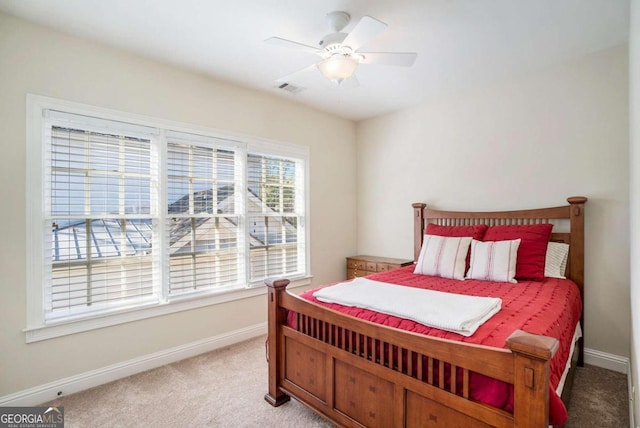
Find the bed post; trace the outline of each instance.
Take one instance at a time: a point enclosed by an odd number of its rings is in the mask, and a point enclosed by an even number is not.
[[[584,227],[584,209],[587,198],[580,196],[566,198],[570,205],[570,230],[571,234],[570,261],[570,277],[578,286],[582,302],[583,302],[580,323],[583,332],[583,336],[578,343],[578,366],[584,367],[584,326],[583,322],[584,318]]]
[[[413,203],[412,205],[414,212],[414,262],[417,262],[421,249],[423,240],[425,224],[424,223],[424,209],[427,205],[423,203]]]
[[[284,357],[283,347],[284,345],[281,327],[286,321],[287,311],[280,307],[281,294],[285,292],[286,288],[290,281],[286,279],[267,279],[265,282],[268,288],[268,326],[267,349],[269,380],[269,390],[264,399],[273,406],[277,407],[290,400],[290,397],[280,389],[279,384],[282,377],[281,370],[283,366],[282,362]]]
[[[531,334],[517,329],[507,340],[507,345],[514,355],[514,421],[516,427],[548,427],[549,419],[549,367],[551,359],[559,347],[559,342],[554,338]]]

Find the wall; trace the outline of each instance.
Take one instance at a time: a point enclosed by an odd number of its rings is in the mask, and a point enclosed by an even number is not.
[[[0,247],[0,397],[63,378],[261,323],[266,321],[266,298],[262,296],[193,310],[25,345],[24,335],[26,302],[25,283],[26,270],[25,187],[25,128],[26,94],[31,93],[187,123],[310,147],[311,247],[313,282],[319,284],[338,280],[344,276],[344,257],[354,252],[356,246],[355,161],[355,126],[352,122],[334,117],[264,93],[241,88],[41,27],[0,13],[0,128],[2,132],[0,164],[0,199],[5,207],[0,214],[4,227]],[[340,218],[336,217],[334,207],[340,207]]]
[[[629,156],[630,178],[630,196],[631,242],[630,246],[631,272],[630,296],[631,314],[631,383],[637,387],[630,403],[632,422],[640,417],[640,394],[638,390],[640,378],[640,363],[638,359],[640,355],[640,1],[634,0],[631,3],[630,26],[629,66],[630,102],[630,145]]]
[[[622,45],[562,65],[423,105],[358,123],[358,252],[383,256],[412,257],[412,202],[424,202],[443,209],[499,210],[563,205],[569,195],[584,195],[590,199],[586,207],[585,347],[625,357],[629,356],[629,285],[628,120],[627,47]]]

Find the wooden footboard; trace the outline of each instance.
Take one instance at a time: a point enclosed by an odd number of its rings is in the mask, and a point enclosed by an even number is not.
[[[293,396],[340,426],[391,427],[455,426],[474,427],[543,427],[548,425],[549,361],[559,345],[555,339],[517,331],[508,340],[509,350],[460,343],[397,330],[344,315],[301,299],[285,291],[288,280],[268,281],[269,334],[268,345],[269,367],[269,392],[264,398],[276,407]],[[469,376],[471,372],[479,373],[514,385],[516,407],[513,414],[469,399]],[[286,325],[287,311],[296,312],[296,329]],[[451,380],[445,379],[445,371],[451,374]],[[456,378],[462,376],[461,389]]]

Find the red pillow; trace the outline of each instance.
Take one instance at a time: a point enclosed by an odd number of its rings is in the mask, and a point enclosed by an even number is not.
[[[482,240],[485,233],[488,228],[488,225],[483,224],[464,226],[445,226],[429,223],[426,229],[425,234],[449,237],[471,237],[476,240]],[[470,251],[466,258],[465,274],[470,266]]]
[[[517,255],[516,270],[516,279],[526,279],[540,281],[544,280],[544,271],[547,246],[550,239],[553,224],[536,224],[534,225],[510,225],[489,227],[486,232],[483,239],[485,241],[494,241],[511,240],[520,238],[521,240]]]
[[[443,226],[431,223],[428,223],[425,234],[449,237],[471,237],[476,240],[482,240],[485,233],[488,228],[488,226],[484,224],[473,225],[469,226]]]

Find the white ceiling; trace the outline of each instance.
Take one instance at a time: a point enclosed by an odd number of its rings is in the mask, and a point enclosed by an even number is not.
[[[448,94],[539,69],[605,48],[628,42],[629,0],[178,0],[0,0],[0,10],[77,35],[190,69],[243,86],[272,93],[353,120],[360,120],[428,101]],[[335,10],[346,10],[353,18],[344,31],[349,32],[363,15],[370,15],[389,24],[388,29],[361,50],[389,52],[398,51],[419,53],[414,67],[406,68],[362,64],[355,73],[361,85],[356,88],[339,88],[322,78],[319,72],[308,73],[303,81],[293,82],[308,89],[294,95],[276,88],[274,80],[316,62],[318,57],[310,53],[264,44],[265,39],[276,36],[315,46],[324,35],[330,32],[325,21],[325,14]]]

